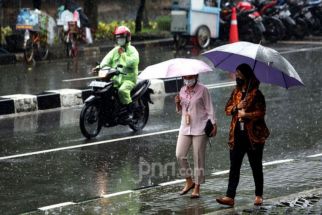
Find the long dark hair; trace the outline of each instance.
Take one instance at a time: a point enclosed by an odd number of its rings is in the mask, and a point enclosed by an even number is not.
[[[235,69],[240,71],[244,77],[245,77],[248,88],[248,91],[255,88],[258,88],[260,83],[258,79],[256,77],[254,73],[252,68],[247,64],[243,63],[245,64],[241,64]]]

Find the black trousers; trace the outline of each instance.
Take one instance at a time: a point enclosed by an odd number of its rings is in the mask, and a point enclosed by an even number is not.
[[[229,198],[235,198],[236,192],[240,177],[240,171],[243,159],[245,154],[247,154],[252,171],[255,184],[255,196],[263,196],[263,182],[264,184],[263,173],[262,160],[264,144],[259,144],[251,145],[248,137],[245,131],[241,131],[240,132],[238,128],[235,134],[235,143],[234,147],[230,151],[230,168],[228,188],[226,194]]]

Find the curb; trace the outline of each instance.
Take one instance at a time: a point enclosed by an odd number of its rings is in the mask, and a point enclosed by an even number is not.
[[[64,107],[68,108],[78,106],[84,104],[84,102],[91,94],[91,89],[60,89],[56,90],[50,90],[37,94],[16,94],[10,95],[0,96],[0,116],[4,115],[15,114],[30,112],[35,112],[41,110],[45,110]],[[152,96],[155,100],[162,100],[157,97],[163,97],[167,94],[177,92],[177,89],[180,89],[183,83],[181,79],[163,79],[165,80],[153,79],[151,82],[150,88],[155,92]],[[163,105],[157,102],[156,101],[157,106]]]

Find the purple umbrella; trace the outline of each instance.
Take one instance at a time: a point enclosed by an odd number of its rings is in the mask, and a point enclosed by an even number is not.
[[[255,75],[260,82],[274,84],[282,87],[287,88],[294,86],[300,86],[304,85],[301,79],[298,74],[290,63],[279,53],[275,50],[261,45],[248,42],[237,42],[235,43],[229,44],[217,47],[202,54],[206,57],[211,60],[215,67],[232,72],[236,72],[235,71],[238,65],[245,63],[252,67]]]

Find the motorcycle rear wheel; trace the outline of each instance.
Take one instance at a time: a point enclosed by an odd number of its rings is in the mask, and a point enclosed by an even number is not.
[[[149,106],[147,102],[145,102],[141,99],[140,99],[136,102],[137,107],[133,112],[133,121],[129,126],[134,132],[142,130],[145,126],[148,120],[149,116]]]
[[[85,104],[85,105],[82,110],[80,116],[80,128],[83,135],[88,139],[96,137],[99,133],[102,127],[102,124],[99,117],[100,117],[100,112],[99,108],[96,104],[92,103],[88,103],[90,104]]]
[[[285,27],[281,21],[273,19],[268,18],[263,21],[266,31],[264,32],[264,36],[266,40],[272,43],[274,43],[278,41],[279,40],[283,39],[283,38],[285,34]]]
[[[263,34],[262,33],[260,29],[254,24],[256,23],[249,23],[244,26],[240,26],[238,29],[238,31],[240,34],[240,40],[242,41],[246,41],[255,43],[259,43],[262,39]]]

